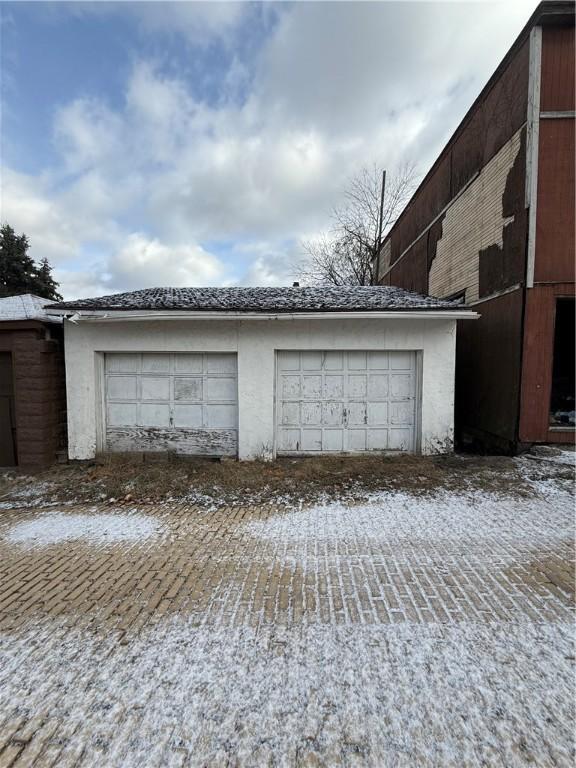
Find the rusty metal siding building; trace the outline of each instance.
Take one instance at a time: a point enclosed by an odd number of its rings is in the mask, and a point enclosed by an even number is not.
[[[574,356],[573,341],[575,224],[574,163],[574,4],[562,1],[541,3],[447,144],[384,241],[377,268],[379,284],[394,285],[443,298],[461,297],[482,316],[477,323],[462,323],[458,333],[456,393],[456,430],[461,441],[476,440],[495,450],[515,451],[523,444],[535,442],[571,442],[574,438]]]
[[[46,467],[56,461],[58,451],[64,448],[66,443],[66,405],[63,336],[62,322],[57,318],[47,318],[42,310],[43,298],[27,296],[0,300],[0,467],[17,466],[28,471],[35,471]],[[9,311],[3,311],[7,302],[11,302]]]

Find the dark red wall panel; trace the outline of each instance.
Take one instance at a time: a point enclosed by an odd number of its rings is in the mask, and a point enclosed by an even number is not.
[[[576,204],[575,191],[575,120],[570,118],[564,119],[541,119],[540,124],[537,207],[535,269],[534,282],[574,282],[575,272],[575,230],[576,226],[575,211]]]
[[[544,27],[542,34],[541,92],[540,105],[541,111],[567,111],[575,109],[575,34],[574,27]]]
[[[519,433],[521,442],[547,442],[554,434],[549,431],[549,411],[551,391],[554,336],[554,327],[556,299],[560,297],[570,297],[575,295],[574,283],[533,287],[527,290],[524,332],[524,345],[522,374],[521,413]]]

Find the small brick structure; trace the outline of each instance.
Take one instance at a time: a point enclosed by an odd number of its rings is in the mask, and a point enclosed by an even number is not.
[[[0,466],[16,466],[27,471],[37,471],[56,462],[57,452],[66,446],[66,404],[62,325],[57,319],[46,316],[42,308],[45,299],[28,295],[0,300]]]

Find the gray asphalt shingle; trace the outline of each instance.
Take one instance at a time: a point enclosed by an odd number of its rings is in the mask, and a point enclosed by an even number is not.
[[[462,309],[462,304],[415,293],[391,286],[353,286],[349,287],[316,286],[312,287],[251,287],[153,288],[93,298],[77,300],[48,305],[48,309],[93,310],[174,310],[294,313],[306,312],[367,311],[450,310]]]

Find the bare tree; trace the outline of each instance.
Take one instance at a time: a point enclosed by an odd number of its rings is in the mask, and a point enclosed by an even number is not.
[[[373,277],[376,257],[380,247],[382,237],[393,225],[415,188],[417,176],[413,165],[404,165],[386,178],[383,200],[381,196],[383,182],[382,171],[375,165],[370,168],[364,168],[349,181],[343,205],[332,211],[333,228],[318,239],[306,241],[301,245],[306,255],[297,269],[300,278],[306,283],[328,283],[334,285],[371,285]]]

